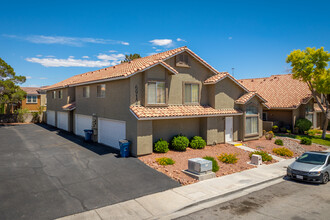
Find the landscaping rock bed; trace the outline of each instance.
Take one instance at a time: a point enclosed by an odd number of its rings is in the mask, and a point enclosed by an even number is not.
[[[284,158],[288,158],[289,157],[281,156],[277,155],[272,152],[273,149],[276,148],[284,147],[289,149],[290,150],[294,153],[293,157],[301,156],[300,155],[307,151],[322,151],[327,149],[323,147],[315,144],[309,145],[302,145],[296,140],[290,138],[282,137],[276,137],[271,140],[266,140],[264,136],[258,140],[257,140],[245,142],[242,143],[248,147],[259,150],[262,150],[268,153]],[[276,139],[281,139],[283,142],[283,146],[277,145],[274,143]]]
[[[216,173],[217,177],[234,173],[249,169],[256,167],[247,163],[250,161],[249,154],[250,152],[240,149],[231,145],[223,144],[218,144],[213,146],[207,146],[203,149],[195,149],[187,148],[187,150],[183,152],[174,151],[170,151],[166,153],[154,153],[150,155],[139,157],[140,160],[149,166],[159,171],[180,182],[180,184],[185,185],[196,182],[198,181],[183,173],[182,170],[188,169],[188,159],[199,157],[210,156],[214,157],[217,161],[220,168]],[[223,153],[227,153],[228,154],[232,153],[237,154],[238,159],[237,163],[233,164],[227,164],[220,162],[216,157]],[[161,157],[167,157],[172,159],[176,162],[174,165],[170,165],[164,166],[160,165],[156,162],[156,158],[160,158]],[[272,162],[276,162],[274,159]]]

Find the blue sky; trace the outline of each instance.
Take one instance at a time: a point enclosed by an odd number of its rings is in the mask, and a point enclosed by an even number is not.
[[[227,71],[231,72],[234,67],[234,76],[239,79],[269,76],[273,74],[283,74],[287,72],[289,66],[284,62],[286,57],[293,49],[304,49],[308,47],[324,47],[328,51],[330,47],[330,1],[206,1],[183,0],[179,1],[82,1],[32,1],[2,1],[0,17],[1,24],[0,39],[0,57],[13,67],[18,74],[27,76],[27,81],[23,86],[40,86],[53,84],[74,75],[101,68],[118,63],[125,53],[139,53],[144,56],[186,45],[219,71]]]

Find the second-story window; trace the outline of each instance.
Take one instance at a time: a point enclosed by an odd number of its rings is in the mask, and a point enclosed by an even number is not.
[[[89,86],[85,86],[84,88],[83,86],[83,97],[85,98],[89,98],[90,96],[90,87]]]
[[[63,98],[63,90],[59,90],[58,93],[58,98],[61,99]]]
[[[148,104],[165,104],[165,82],[150,82],[149,81],[147,90],[148,94]]]
[[[184,98],[184,102],[187,104],[195,104],[199,103],[199,84],[195,84],[187,83],[185,85]]]
[[[55,99],[56,99],[56,91],[52,91],[52,98]]]
[[[26,99],[26,103],[35,103],[33,104],[37,103],[37,96],[34,96],[28,95]]]
[[[97,85],[97,96],[98,98],[102,98],[105,97],[106,85],[104,84],[100,84],[102,85]]]

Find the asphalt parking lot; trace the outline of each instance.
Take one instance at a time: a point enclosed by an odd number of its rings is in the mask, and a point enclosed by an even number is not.
[[[117,203],[150,194],[162,191],[179,186],[179,184],[165,175],[150,168],[136,158],[117,158],[117,152],[103,145],[83,143],[82,139],[68,133],[44,125],[26,124],[11,126],[0,126],[0,219],[51,219],[69,215]]]

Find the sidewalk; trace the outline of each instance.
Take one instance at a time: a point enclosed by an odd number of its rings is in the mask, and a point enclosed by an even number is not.
[[[269,165],[262,165],[257,168],[252,169],[217,178],[210,179],[193,184],[176,188],[162,192],[145,196],[139,198],[93,210],[61,218],[61,220],[92,219],[98,220],[105,219],[173,219],[222,202],[217,200],[226,198],[236,194],[240,196],[259,189],[251,189],[266,184],[271,184],[281,181],[286,172],[286,167],[295,160],[293,158],[288,160],[282,160],[277,163]]]

